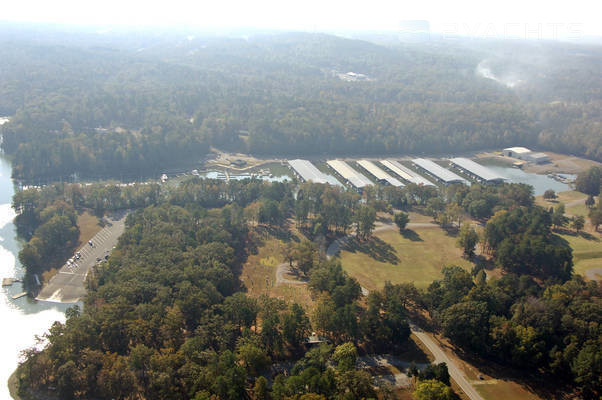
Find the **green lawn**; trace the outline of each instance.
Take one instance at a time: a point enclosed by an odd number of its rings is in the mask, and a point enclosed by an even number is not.
[[[570,215],[581,215],[585,217],[589,214],[589,211],[585,205],[585,200],[588,196],[580,192],[574,191],[566,191],[557,193],[558,198],[552,201],[543,200],[543,196],[536,196],[536,203],[546,208],[555,207],[559,203],[564,203],[566,213]],[[580,204],[569,205],[570,202],[580,201]]]
[[[374,240],[353,251],[343,250],[340,255],[343,267],[349,274],[357,279],[365,287],[369,289],[382,288],[386,280],[393,283],[414,282],[417,287],[426,288],[433,280],[441,278],[441,268],[447,265],[458,265],[467,269],[472,268],[472,263],[462,257],[462,252],[456,245],[456,239],[438,228],[419,228],[408,232],[403,236],[396,230],[388,230],[376,232]]]
[[[602,266],[602,240],[599,236],[589,235],[584,236],[582,235],[558,235],[568,241],[573,250],[574,270],[577,273],[582,274],[588,269],[600,267]]]

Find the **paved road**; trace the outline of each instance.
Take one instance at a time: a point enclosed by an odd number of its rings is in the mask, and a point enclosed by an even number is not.
[[[478,393],[456,365],[443,351],[438,344],[434,341],[430,335],[424,332],[421,328],[410,322],[410,327],[413,334],[425,345],[435,358],[434,363],[446,362],[449,373],[451,377],[471,400],[484,400]],[[333,242],[328,248],[326,253],[328,258],[335,256],[340,251],[341,244],[351,236],[349,235]],[[401,384],[403,381],[403,377],[393,376],[396,384],[399,378]],[[367,296],[369,292],[366,288],[362,287],[362,294]],[[432,225],[439,226],[434,224],[414,224],[414,227],[426,225]],[[385,229],[386,224],[380,228]],[[411,223],[407,225],[410,227]]]
[[[454,362],[448,357],[437,343],[433,340],[431,336],[415,325],[410,323],[411,330],[420,341],[425,345],[435,358],[434,363],[446,362],[450,376],[468,397],[472,400],[484,400],[478,392],[474,388]]]
[[[68,303],[75,303],[81,299],[86,294],[85,279],[89,271],[97,262],[98,258],[102,259],[111,252],[112,248],[116,245],[119,237],[125,230],[125,220],[127,213],[115,214],[112,218],[105,218],[109,223],[98,232],[91,240],[93,247],[87,243],[77,250],[81,253],[82,257],[71,265],[65,264],[53,278],[42,289],[36,298],[37,300],[53,302]]]
[[[284,277],[284,274],[292,274],[292,272],[289,263],[283,263],[277,266],[276,277],[276,285],[287,284],[307,284],[308,280],[307,278],[301,278],[297,280],[288,279]]]

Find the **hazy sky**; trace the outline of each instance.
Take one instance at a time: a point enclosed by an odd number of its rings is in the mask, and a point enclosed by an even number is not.
[[[188,25],[209,28],[225,28],[240,27],[327,31],[346,30],[398,30],[402,20],[429,20],[432,31],[443,33],[485,36],[538,38],[569,37],[575,38],[591,35],[602,35],[602,7],[598,5],[599,1],[576,0],[559,2],[552,0],[511,0],[492,2],[481,0],[435,1],[372,0],[368,1],[316,0],[291,1],[281,0],[224,0],[202,1],[164,0],[20,0],[3,2],[0,8],[0,20],[25,21],[38,21],[58,23],[94,25]]]

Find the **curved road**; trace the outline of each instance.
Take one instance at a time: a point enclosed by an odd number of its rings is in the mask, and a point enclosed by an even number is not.
[[[433,339],[430,335],[414,324],[410,322],[410,327],[412,332],[427,348],[433,354],[435,363],[445,362],[448,368],[449,373],[451,377],[467,396],[472,400],[485,400],[474,388],[454,362],[445,353],[442,349]],[[352,237],[350,234],[334,241],[328,248],[326,254],[328,259],[337,255],[344,243]],[[408,223],[407,228],[430,227],[438,227],[438,225],[430,223]],[[376,227],[375,231],[380,230],[396,228],[392,223]],[[370,292],[366,288],[362,287],[362,294],[366,295]]]
[[[307,284],[308,279],[295,280],[289,279],[284,277],[284,274],[292,274],[289,263],[283,263],[277,266],[276,277],[276,285],[287,284]]]

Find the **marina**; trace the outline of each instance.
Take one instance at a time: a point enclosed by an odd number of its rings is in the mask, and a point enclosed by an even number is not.
[[[434,184],[425,178],[408,168],[404,166],[396,160],[388,159],[390,160],[381,160],[380,163],[391,171],[399,176],[403,179],[407,181],[418,185],[431,186],[435,186]]]
[[[291,168],[295,171],[302,181],[310,181],[316,183],[327,183],[335,185],[342,185],[335,178],[324,173],[314,166],[310,161],[306,160],[298,159],[293,160],[289,160],[288,163]]]
[[[454,184],[458,183],[462,184],[466,184],[469,182],[463,178],[449,170],[430,160],[421,158],[417,158],[412,160],[413,164],[418,167],[425,171],[435,178],[441,182],[445,184]]]
[[[326,163],[340,175],[348,182],[354,187],[359,190],[363,189],[364,187],[373,185],[373,182],[369,180],[366,176],[349,166],[346,162],[339,160],[330,160]]]
[[[480,182],[487,183],[501,183],[507,180],[503,175],[498,174],[490,169],[479,164],[469,159],[460,157],[450,159],[451,164],[456,168],[462,172],[466,174],[472,178]]]
[[[385,183],[395,187],[404,187],[405,185],[396,178],[393,177],[377,166],[372,162],[368,160],[361,160],[357,163],[365,169],[372,175],[381,183]]]

